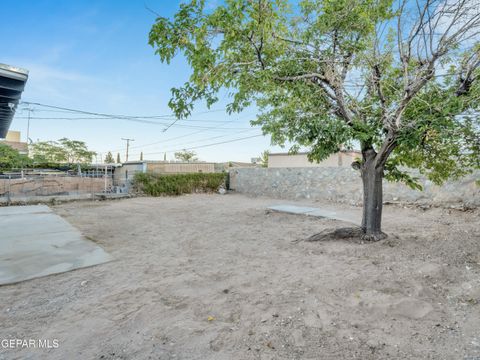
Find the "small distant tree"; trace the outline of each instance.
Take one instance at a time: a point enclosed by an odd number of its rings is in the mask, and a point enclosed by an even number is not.
[[[189,151],[185,149],[183,151],[177,152],[174,155],[176,160],[187,162],[197,161],[198,159],[196,156],[196,152],[192,151]]]
[[[260,165],[265,168],[268,167],[269,153],[269,151],[268,150],[264,150],[266,151],[262,152],[260,159]]]
[[[110,164],[114,163],[115,162],[113,156],[111,152],[109,151],[106,156],[104,160],[105,163]]]
[[[140,161],[143,161],[143,152],[141,152],[140,155]]]
[[[30,164],[31,160],[26,156],[21,154],[16,150],[9,146],[5,144],[0,143],[0,169],[5,169],[21,168]]]
[[[121,154],[117,153],[116,163],[121,163],[121,160],[120,155]]]

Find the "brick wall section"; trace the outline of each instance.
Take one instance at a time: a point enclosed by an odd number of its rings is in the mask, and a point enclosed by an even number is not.
[[[230,189],[238,192],[255,196],[265,196],[283,199],[291,199],[324,200],[359,205],[362,201],[362,185],[359,173],[351,168],[332,167],[328,168],[245,168],[230,170]],[[480,172],[476,172],[460,180],[448,182],[442,186],[437,186],[427,179],[421,179],[424,191],[413,190],[400,183],[384,182],[384,200],[410,203],[429,204],[439,206],[459,204],[476,207],[480,206],[480,186],[476,183],[480,178]]]

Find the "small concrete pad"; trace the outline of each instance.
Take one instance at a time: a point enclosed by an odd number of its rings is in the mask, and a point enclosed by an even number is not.
[[[345,213],[339,214],[338,212],[326,210],[318,208],[297,206],[291,205],[277,205],[266,208],[269,210],[294,214],[298,214],[318,217],[323,218],[327,218],[351,223],[359,226],[359,223],[355,216],[351,216],[351,214]]]
[[[112,257],[101,248],[83,237],[81,233],[64,219],[57,215],[44,205],[20,206],[0,207],[0,285],[9,284],[52,274],[60,273],[76,269],[104,263],[112,260]]]
[[[273,210],[274,211],[290,213],[295,214],[306,214],[313,211],[320,210],[317,208],[309,207],[305,207],[290,205],[283,204],[281,205],[277,205],[268,207],[269,210]]]
[[[315,216],[317,217],[333,219],[346,222],[350,222],[351,223],[359,226],[360,224],[355,217],[351,216],[347,213],[340,213],[333,211],[329,211],[321,209],[317,209],[317,210],[308,213],[305,215],[311,216]]]

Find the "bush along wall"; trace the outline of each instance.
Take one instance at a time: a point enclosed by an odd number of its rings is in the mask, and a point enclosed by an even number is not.
[[[177,174],[163,174],[141,173],[136,173],[134,179],[133,184],[136,190],[152,196],[173,195],[177,195],[200,192],[214,192],[218,190],[220,186],[225,186],[227,173],[199,173]]]

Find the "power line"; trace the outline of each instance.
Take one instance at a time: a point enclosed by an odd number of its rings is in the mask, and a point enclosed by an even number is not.
[[[168,125],[164,123],[146,120],[144,119],[164,119],[166,120],[173,117],[171,114],[167,115],[159,115],[135,116],[119,114],[110,114],[98,112],[94,112],[76,109],[45,104],[34,102],[23,101],[20,103],[30,106],[38,106],[54,110],[47,110],[54,112],[76,113],[94,116],[94,118],[86,118],[89,119],[114,119],[134,121],[156,124],[157,125],[167,125],[164,131],[168,130],[170,127],[175,126],[202,129],[198,131],[184,135],[148,144],[138,145],[131,148],[138,148],[167,142],[186,137],[209,130],[237,130],[234,128],[221,129],[221,127],[209,127],[182,125],[175,123],[180,119],[177,119]],[[261,134],[225,141],[209,144],[190,147],[187,149],[194,149],[213,146],[258,137],[264,135]],[[217,109],[200,112],[195,113],[196,115],[223,111],[227,110],[224,108],[222,109]],[[222,135],[211,138],[197,140],[196,142],[214,139],[230,135]],[[121,138],[127,142],[127,160],[128,158],[129,142],[134,140],[132,139]],[[58,117],[57,120],[80,120],[80,118],[62,118]],[[255,129],[238,128],[238,130],[245,130],[238,133],[250,131]],[[222,123],[227,124],[237,120],[231,120]],[[169,152],[179,151],[178,150],[166,151]],[[150,154],[156,154],[164,152],[159,152]]]
[[[229,136],[236,135],[251,131],[255,130],[259,130],[257,129],[250,129],[238,132],[237,132],[234,134],[228,134],[211,137],[201,139],[193,141],[191,141],[187,143],[179,144],[174,144],[177,146],[182,146],[182,145],[195,143],[212,140],[220,138],[228,137]],[[161,153],[165,151],[161,151],[157,153]],[[140,153],[136,153],[133,155],[137,155]],[[129,147],[132,148],[134,147]],[[153,153],[148,153],[151,154]]]
[[[172,122],[164,129],[163,128],[163,132],[165,132],[170,128],[175,125],[178,120],[181,120],[178,118],[176,119]]]
[[[88,120],[104,119],[114,119],[144,123],[156,125],[167,126],[163,131],[164,132],[172,126],[210,130],[217,130],[217,127],[208,127],[204,126],[176,124],[179,119],[177,119],[171,123],[160,122],[144,119],[164,119],[166,120],[172,117],[172,115],[161,115],[139,116],[134,116],[114,114],[110,114],[80,110],[32,102],[23,101],[22,104],[41,106],[58,110],[67,111],[95,116],[95,118],[87,118]],[[226,110],[225,108],[221,109],[210,110],[196,113],[194,114],[201,114],[217,112]],[[82,118],[61,118],[59,117],[55,119],[70,120],[79,120]],[[231,128],[231,130],[242,130],[246,128],[236,128],[238,129]],[[56,118],[47,118],[51,120]]]
[[[179,127],[181,128],[204,129],[217,131],[219,128],[216,126],[189,125],[185,124],[171,124],[164,122],[148,120],[144,120],[139,118],[129,119],[131,118],[121,118],[123,117],[117,118],[108,117],[96,118],[91,117],[89,118],[60,118],[38,117],[33,117],[33,116],[29,119],[44,120],[65,120],[69,121],[84,120],[112,119],[119,120],[135,122],[150,124],[155,125],[166,126],[166,125]],[[226,130],[242,130],[247,128],[231,128]],[[28,117],[17,117],[17,119],[28,119]],[[225,121],[218,121],[221,123]],[[219,129],[221,131],[224,129]]]
[[[206,138],[201,139],[193,141],[186,143],[180,144],[176,144],[177,146],[181,146],[187,144],[196,143],[221,138],[227,137],[232,135],[236,135],[251,131],[255,131],[259,129],[253,128],[252,129],[242,130],[244,131],[237,132],[234,134],[228,134],[222,135]]]
[[[34,116],[30,117],[33,119],[44,120],[68,120],[72,121],[81,120],[96,120],[103,119],[101,120],[108,119],[116,119],[118,118],[106,117],[45,117]],[[222,123],[226,121],[224,120],[217,120],[195,119],[186,119],[186,121],[190,122],[194,122],[217,123]],[[26,119],[29,117],[27,116],[16,116],[16,119]],[[35,109],[35,113],[39,111],[39,109]],[[166,121],[169,118],[165,118]],[[137,118],[141,119],[140,117]],[[27,110],[29,109],[24,109]]]
[[[162,143],[164,143],[176,140],[194,135],[205,132],[209,129],[204,129],[202,130],[196,131],[187,134],[161,140],[150,143],[144,144],[139,144],[130,148],[136,148],[141,148]],[[218,128],[221,128],[226,125],[246,118],[252,116],[252,114],[248,114],[246,115],[232,120],[224,121],[223,120],[224,125],[223,125]],[[110,150],[114,152],[124,150],[124,147],[119,149]],[[231,130],[231,128],[227,128],[229,129],[224,129],[227,130]],[[210,140],[211,138],[207,139],[205,140]]]
[[[190,150],[208,147],[224,144],[229,143],[245,140],[262,136],[264,136],[263,134],[260,134],[256,135],[245,137],[230,140],[226,141],[203,145],[192,147],[174,150],[165,151],[150,153],[144,153],[144,155],[151,155],[165,153],[170,153],[185,150]]]
[[[155,115],[139,116],[135,116],[119,114],[111,114],[81,110],[63,107],[45,104],[34,102],[22,101],[21,104],[32,105],[44,107],[58,110],[62,110],[70,112],[86,114],[96,116],[102,116],[116,119],[121,118],[131,118],[129,119],[136,118],[170,118],[174,115],[170,114],[166,115]],[[225,111],[226,107],[221,109],[217,109],[199,112],[194,114],[201,114]]]

